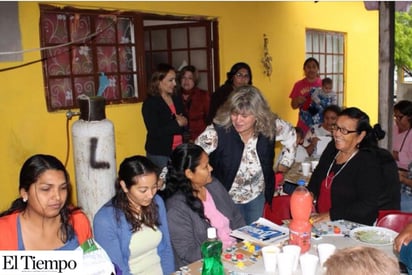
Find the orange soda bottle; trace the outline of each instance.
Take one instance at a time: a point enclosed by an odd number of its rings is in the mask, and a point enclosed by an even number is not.
[[[289,237],[289,244],[293,244],[297,245],[301,247],[301,253],[305,253],[310,249],[310,245],[312,225],[309,221],[312,209],[313,198],[309,191],[305,186],[305,180],[298,180],[298,187],[294,191],[291,196],[290,205],[292,220],[289,225],[290,234]]]

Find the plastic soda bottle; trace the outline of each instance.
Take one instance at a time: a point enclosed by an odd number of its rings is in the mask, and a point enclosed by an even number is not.
[[[293,244],[297,245],[301,247],[301,253],[305,253],[310,249],[310,245],[312,225],[309,220],[311,215],[313,199],[311,194],[305,186],[305,180],[298,180],[298,187],[294,191],[291,196],[290,205],[292,220],[289,225],[290,234],[289,237],[289,244]]]
[[[222,242],[217,237],[216,228],[212,227],[207,228],[207,235],[208,239],[202,243],[201,247],[201,251],[203,262],[202,275],[224,275],[224,268],[221,260],[222,246]]]

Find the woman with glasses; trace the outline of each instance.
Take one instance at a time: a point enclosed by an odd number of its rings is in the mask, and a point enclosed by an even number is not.
[[[399,184],[396,184],[397,175],[395,162],[388,151],[378,148],[377,141],[383,138],[385,133],[378,124],[372,129],[367,114],[355,107],[345,109],[340,113],[332,130],[333,139],[322,154],[319,163],[311,177],[308,188],[313,194],[316,202],[315,206],[317,213],[312,217],[313,223],[343,219],[368,225],[372,225],[376,219],[379,209],[392,208],[399,209]],[[396,182],[385,184],[388,177]],[[385,161],[385,169],[381,169]]]
[[[393,154],[399,169],[399,173],[401,184],[401,210],[405,211],[412,212],[412,187],[407,179],[412,177],[412,172],[408,173],[409,165],[412,171],[412,134],[411,130],[412,120],[412,102],[407,100],[402,100],[394,105],[394,118],[395,120],[393,132]]]
[[[208,125],[212,122],[219,108],[227,99],[230,93],[237,88],[243,86],[248,85],[252,85],[252,74],[251,69],[249,65],[243,62],[240,62],[233,65],[229,72],[227,72],[227,78],[226,82],[215,91],[212,95],[210,104],[208,120]]]

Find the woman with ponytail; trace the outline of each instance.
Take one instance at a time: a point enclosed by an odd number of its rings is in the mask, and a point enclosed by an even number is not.
[[[383,151],[377,147],[378,140],[384,137],[384,132],[379,125],[371,126],[368,115],[356,107],[351,107],[343,110],[338,116],[336,123],[332,128],[333,139],[322,154],[319,163],[311,177],[308,188],[315,196],[317,213],[313,217],[314,222],[330,221],[344,219],[368,225],[373,225],[380,209],[399,209],[399,181],[396,181],[396,165],[393,158],[388,158],[386,163]],[[395,182],[386,182],[388,178]]]

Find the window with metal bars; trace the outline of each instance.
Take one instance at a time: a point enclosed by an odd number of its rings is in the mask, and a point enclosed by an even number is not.
[[[344,48],[345,38],[344,33],[310,29],[306,29],[306,57],[315,57],[319,62],[320,68],[319,72],[322,79],[329,76],[333,81],[333,89],[337,94],[337,101],[339,106],[343,106],[344,100],[344,67],[345,53]]]
[[[147,86],[152,72],[157,63],[170,63],[178,69],[181,64],[187,63],[197,67],[202,80],[199,87],[212,92],[219,80],[218,76],[219,72],[213,68],[218,65],[217,45],[213,41],[216,37],[217,25],[214,20],[192,20],[186,16],[187,21],[175,16],[161,16],[136,12],[127,12],[77,9],[72,7],[58,8],[47,5],[41,5],[40,28],[41,50],[46,98],[48,111],[54,111],[74,108],[78,107],[77,97],[81,95],[94,96],[104,96],[107,104],[115,104],[140,102],[145,99]],[[169,35],[165,36],[156,36],[153,30],[163,30]],[[181,41],[187,41],[184,46]],[[160,54],[160,58],[153,58]],[[163,39],[167,42],[162,44]]]

